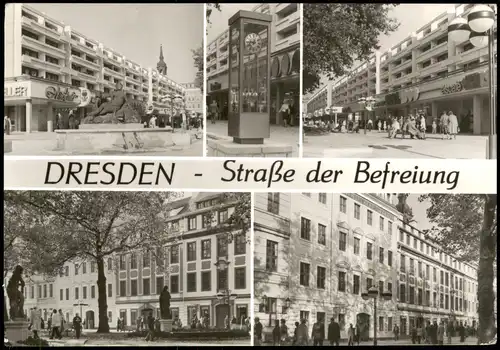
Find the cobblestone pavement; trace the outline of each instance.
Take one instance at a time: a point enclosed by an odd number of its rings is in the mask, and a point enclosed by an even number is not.
[[[265,140],[264,142],[272,142],[284,144],[293,146],[293,150],[292,157],[299,157],[299,127],[286,127],[274,125],[270,125],[270,138]],[[222,136],[227,137],[228,135],[227,128],[228,126],[227,121],[217,121],[215,125],[208,121],[207,124],[207,133],[211,133]]]
[[[392,339],[382,339],[377,341],[377,346],[432,346],[429,344],[424,343],[418,344],[413,344],[410,339],[401,339],[397,341]],[[463,345],[471,346],[472,345],[477,345],[477,338],[471,337],[466,338],[464,343],[460,343],[459,337],[453,337],[451,344],[444,343],[444,345],[458,346]],[[360,342],[359,346],[373,346],[373,341],[363,341],[365,342]],[[345,346],[348,344],[344,338],[339,345],[341,346]],[[330,346],[330,343],[328,341],[324,341],[323,346]],[[268,346],[272,344],[267,343],[263,343],[262,346]]]
[[[362,129],[359,134],[345,134],[335,133],[317,136],[305,136],[304,147],[304,157],[324,157],[325,150],[334,150],[336,155],[341,154],[344,149],[346,154],[337,157],[354,158],[426,158],[449,159],[486,159],[487,141],[487,136],[475,135],[458,135],[456,140],[442,140],[440,135],[427,135],[427,140],[410,139],[408,136],[404,139],[389,139],[386,133],[380,133],[376,131],[369,132],[365,135]]]

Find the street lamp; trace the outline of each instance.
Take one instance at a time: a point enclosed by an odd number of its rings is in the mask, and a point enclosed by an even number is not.
[[[364,97],[360,98],[358,102],[363,105],[366,110],[370,112],[374,110],[373,109],[375,102],[375,98],[374,98],[371,96],[367,97]],[[364,128],[364,132],[365,136],[367,132],[367,122],[365,116],[364,118],[365,113],[363,113]]]
[[[472,45],[478,48],[488,45],[488,59],[490,107],[490,130],[488,140],[488,159],[496,159],[496,119],[495,76],[494,69],[495,65],[494,44],[494,25],[496,16],[493,5],[487,5],[481,4],[473,7],[469,13],[467,19],[458,17],[451,21],[448,27],[448,35],[451,41],[459,43],[469,40]]]
[[[373,345],[376,346],[377,344],[377,297],[379,296],[379,292],[377,288],[373,286],[369,288],[367,292],[361,294],[362,298],[366,301],[366,300],[373,299],[374,303],[374,328]],[[381,294],[384,300],[391,300],[392,298],[392,292],[388,291]]]
[[[237,294],[231,293],[231,290],[229,290],[227,284],[227,279],[225,288],[221,290],[216,294],[216,298],[224,304],[226,304],[227,302],[228,308],[228,316],[230,323],[231,321],[231,308],[230,301],[234,300],[237,298]],[[224,258],[219,258],[215,264],[214,264],[220,272],[221,271],[227,271],[229,266],[230,261],[228,261]]]

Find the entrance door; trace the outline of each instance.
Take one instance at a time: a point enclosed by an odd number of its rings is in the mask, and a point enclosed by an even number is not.
[[[94,318],[95,316],[94,311],[90,310],[85,313],[85,318],[87,325],[87,326],[89,329],[93,329],[95,324],[95,320]]]
[[[369,315],[365,313],[361,313],[357,315],[357,324],[359,327],[360,341],[365,341],[369,340],[370,319],[370,315]]]
[[[326,320],[325,321],[326,316],[325,312],[317,312],[316,317],[317,322],[322,322],[323,326],[323,328],[325,328]],[[328,336],[327,332],[325,332],[325,336],[327,337]]]
[[[219,329],[223,329],[225,325],[224,324],[225,317],[229,315],[229,305],[225,304],[219,304],[221,305],[216,305],[215,310],[216,317],[215,318],[216,322],[215,326]]]
[[[402,335],[406,335],[407,333],[407,321],[406,317],[402,316],[400,318],[400,334]]]

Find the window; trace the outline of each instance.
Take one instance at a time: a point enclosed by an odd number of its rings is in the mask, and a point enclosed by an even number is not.
[[[427,263],[426,265],[425,279],[428,280],[429,280],[430,276],[429,278],[430,274],[430,267]]]
[[[82,274],[85,274],[86,272],[86,262],[83,262],[82,265]]]
[[[227,269],[225,270],[218,270],[217,273],[218,273],[217,278],[218,285],[217,286],[217,290],[224,290],[228,289],[228,271]]]
[[[201,291],[211,291],[211,271],[203,271],[201,274]]]
[[[137,296],[138,290],[138,283],[136,279],[132,280],[131,281],[131,296]]]
[[[164,287],[164,277],[162,276],[158,277],[156,277],[156,294],[159,295],[162,291]]]
[[[360,276],[356,275],[354,275],[353,278],[353,294],[359,295],[360,291]]]
[[[197,227],[196,216],[192,216],[194,217],[189,217],[188,220],[188,230],[196,230]]]
[[[170,278],[170,292],[173,293],[179,293],[179,276],[177,275],[172,275]]]
[[[391,237],[392,235],[392,227],[393,223],[390,221],[388,221],[388,232]]]
[[[391,266],[392,268],[392,251],[389,250],[388,253],[388,266]]]
[[[309,311],[300,311],[300,320],[305,320],[307,325],[309,322]]]
[[[150,279],[148,278],[143,278],[143,295],[149,295],[151,294]]]
[[[301,238],[306,240],[310,240],[310,220],[306,218],[302,217],[301,218]]]
[[[360,208],[361,208],[359,204],[355,203],[354,206],[354,215],[355,219],[360,219]]]
[[[311,197],[311,193],[302,192],[304,193],[302,193],[304,196]]]
[[[218,257],[227,257],[228,255],[228,245],[227,238],[226,234],[222,234],[217,237],[217,245]]]
[[[266,249],[266,271],[272,272],[276,272],[277,271],[278,247],[278,243],[273,241],[267,240]]]
[[[49,284],[49,297],[52,298],[53,296],[53,284]]]
[[[425,293],[425,298],[424,305],[429,306],[430,306],[430,292],[428,289]]]
[[[392,293],[392,283],[388,282],[387,286],[387,290]]]
[[[75,289],[75,300],[78,300],[79,298],[79,289],[77,286]]]
[[[145,250],[147,251],[143,252],[142,257],[143,268],[148,268],[150,267],[150,263],[151,259],[150,258],[150,254],[149,250]]]
[[[388,331],[391,331],[393,328],[393,321],[392,317],[388,317],[388,328],[387,326]]]
[[[137,256],[135,253],[131,253],[130,256],[130,263],[131,269],[137,269],[138,265],[138,261]]]
[[[96,266],[95,262],[91,262],[91,266],[90,264],[91,268],[91,273],[94,273],[95,272],[95,268]]]
[[[201,243],[202,250],[201,253],[201,259],[210,259],[211,257],[211,240],[209,239],[205,240],[204,239]]]
[[[340,196],[340,212],[345,213],[347,213],[347,199],[344,197]]]
[[[339,250],[344,251],[346,251],[347,235],[347,233],[343,231],[340,231],[339,234]]]
[[[69,266],[65,266],[65,275],[66,277],[69,276]]]
[[[382,264],[384,264],[384,248],[380,247],[379,248],[379,262]]]
[[[227,209],[218,212],[218,223],[220,224],[225,223],[228,219],[228,211]]]
[[[327,196],[326,193],[319,193],[318,199],[320,203],[325,204],[326,204],[327,200]]]
[[[447,309],[448,311],[449,307],[449,296],[447,295],[445,295],[445,309]]]
[[[178,264],[179,262],[179,246],[177,245],[175,245],[171,247],[170,258],[170,263],[173,264]]]
[[[339,271],[338,274],[338,291],[341,292],[345,292],[346,286],[346,273],[343,271]]]
[[[60,300],[64,300],[64,290],[62,289],[60,289]]]
[[[372,278],[366,278],[366,290],[370,289],[372,287],[373,283],[373,282]]]
[[[411,238],[409,234],[407,234],[406,237],[406,244],[409,246],[411,243]]]
[[[412,286],[410,286],[409,289],[409,303],[411,304],[415,304],[415,288]]]
[[[274,214],[279,215],[280,194],[278,193],[268,193],[268,200],[267,207],[267,211]]]
[[[372,260],[372,243],[368,242],[367,243],[367,247],[366,256],[368,260]]]
[[[209,214],[205,213],[206,214],[202,214],[202,228],[205,228],[210,227],[211,223],[211,216]]]
[[[380,217],[379,223],[380,227],[380,230],[383,231],[384,231],[384,219],[381,215]]]
[[[235,236],[234,241],[234,255],[239,255],[246,254],[246,236],[243,234],[239,234]]]
[[[404,242],[404,235],[403,231],[400,231],[400,235],[399,240],[400,242]]]
[[[417,240],[414,236],[413,238],[413,248],[416,249],[417,249]]]
[[[108,271],[111,271],[112,269],[112,258],[108,258],[108,264],[107,262]]]
[[[405,303],[406,303],[406,285],[404,284],[400,284],[400,294],[399,296],[400,302]]]
[[[113,293],[112,292],[112,284],[108,284],[108,289],[107,293],[108,291],[107,295],[108,297],[112,297]]]
[[[443,285],[444,285],[444,273],[441,269],[440,274],[440,284]]]
[[[360,239],[356,237],[354,237],[354,253],[355,255],[359,255],[360,253]]]
[[[310,269],[310,265],[306,263],[300,262],[300,285],[305,286],[309,286],[309,279]]]
[[[317,270],[317,288],[320,289],[325,289],[326,272],[326,268],[324,267],[319,267],[318,265]]]
[[[437,271],[436,267],[433,267],[433,282],[436,283],[437,281]]]
[[[79,274],[79,266],[80,265],[76,264],[74,266],[74,274],[77,275]]]
[[[423,252],[424,252],[424,245],[423,241],[420,241],[420,251]]]
[[[187,261],[195,261],[196,259],[196,242],[191,242],[187,243]]]
[[[69,300],[69,288],[66,288],[65,292],[66,296],[66,300]]]
[[[244,267],[239,267],[234,269],[235,275],[235,279],[234,284],[235,282],[235,289],[245,289],[246,287],[246,268]]]
[[[87,299],[87,288],[85,285],[82,289],[83,299]]]
[[[321,224],[318,224],[318,243],[324,245],[326,245],[326,226]]]
[[[196,272],[192,273],[187,273],[187,292],[196,292]]]

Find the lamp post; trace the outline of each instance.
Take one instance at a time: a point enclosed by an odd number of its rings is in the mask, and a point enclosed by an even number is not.
[[[369,288],[367,292],[361,294],[362,298],[365,300],[373,299],[374,305],[374,328],[373,345],[376,346],[377,344],[377,297],[379,296],[379,292],[377,288],[373,286]],[[389,291],[381,293],[384,300],[391,300],[392,298],[392,292]]]
[[[451,21],[448,27],[448,35],[450,40],[454,42],[459,43],[469,40],[472,45],[478,48],[488,45],[488,59],[489,85],[490,129],[488,139],[488,159],[496,159],[496,120],[495,75],[494,70],[495,66],[494,43],[494,26],[496,18],[496,14],[494,8],[495,5],[487,5],[481,4],[473,7],[469,13],[467,19],[458,17]]]
[[[362,97],[358,102],[363,105],[365,110],[369,112],[373,111],[374,103],[375,105],[375,100],[373,97],[369,96],[370,97]],[[367,132],[367,121],[365,117],[365,113],[363,113],[364,129],[364,133],[366,136]]]
[[[231,306],[230,301],[234,300],[237,298],[237,294],[232,294],[230,289],[228,287],[227,283],[227,279],[226,279],[224,288],[218,291],[217,295],[216,293],[216,298],[221,302],[228,305],[228,314],[229,322],[231,322]],[[229,266],[230,261],[229,263],[225,258],[219,258],[215,264],[214,264],[220,272],[221,271],[227,271]]]

